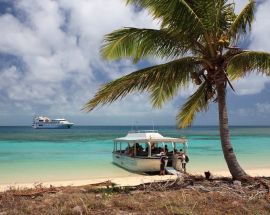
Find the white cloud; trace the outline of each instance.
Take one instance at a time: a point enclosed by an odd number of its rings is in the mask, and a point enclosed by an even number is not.
[[[255,116],[256,117],[269,117],[270,115],[270,103],[266,102],[258,102],[250,107],[240,108],[233,112],[234,114],[245,117],[249,117],[251,118]]]
[[[236,94],[241,95],[251,95],[260,93],[265,87],[266,84],[270,82],[270,78],[263,75],[254,74],[250,74],[250,75],[237,81],[235,81],[234,80],[233,85],[236,91]]]
[[[85,114],[80,111],[82,106],[94,93],[100,85],[105,77],[108,80],[118,77],[124,73],[131,72],[137,68],[130,63],[124,60],[119,63],[109,63],[104,61],[100,58],[99,51],[103,37],[107,33],[124,26],[150,27],[156,28],[157,24],[152,21],[148,14],[144,10],[138,13],[134,11],[132,7],[126,5],[120,0],[101,0],[89,1],[85,0],[71,1],[63,0],[57,1],[45,0],[41,1],[29,0],[17,1],[15,6],[26,14],[26,20],[22,21],[10,14],[5,14],[0,17],[1,38],[0,43],[0,52],[17,56],[25,63],[23,70],[14,66],[3,68],[0,72],[0,91],[11,104],[6,104],[5,109],[10,105],[20,108],[25,105],[25,111],[32,113],[39,111],[45,111],[46,113],[54,115],[62,112],[72,115],[80,115]],[[111,110],[117,112],[120,107],[112,105]],[[133,105],[127,104],[127,110],[135,109]],[[121,103],[123,108],[125,103]],[[97,79],[98,76],[103,78]]]
[[[264,1],[263,3],[259,5],[257,9],[255,22],[254,22],[252,26],[251,41],[252,41],[249,47],[250,48],[256,50],[265,51],[270,52],[270,45],[269,41],[270,29],[270,12],[269,14],[270,8],[270,1]]]
[[[252,31],[250,37],[251,42],[248,48],[249,49],[257,51],[263,51],[270,52],[270,45],[269,41],[270,29],[270,1],[262,1],[258,6],[254,22],[252,26]],[[265,88],[266,84],[270,82],[270,78],[268,77],[256,74],[251,74],[243,79],[235,82],[235,87],[238,95],[248,95],[257,94],[261,92]],[[237,2],[238,7],[236,9],[238,10],[246,4],[246,0],[241,1]]]
[[[14,111],[7,111],[15,107],[18,112],[31,115],[40,111],[53,115],[86,115],[80,111],[82,106],[97,90],[104,79],[108,80],[116,78],[123,74],[133,71],[137,68],[127,60],[115,63],[104,62],[100,57],[99,52],[103,36],[111,31],[125,26],[157,28],[158,24],[152,21],[146,11],[135,12],[131,6],[126,6],[122,0],[79,0],[75,1],[65,0],[54,1],[50,0],[24,0],[15,2],[15,7],[26,14],[26,19],[22,21],[8,13],[0,16],[1,39],[0,44],[0,53],[15,55],[23,61],[23,69],[14,65],[3,68],[0,72],[0,105],[2,112],[13,115]],[[87,117],[96,116],[115,116],[119,115],[128,116],[132,115],[146,119],[150,114],[174,117],[178,107],[174,107],[172,103],[168,103],[163,109],[152,111],[148,96],[136,94],[114,104],[108,108],[95,111]],[[264,8],[258,9],[259,13],[265,14],[258,16],[254,29],[252,48],[256,49],[262,47],[269,51],[270,47],[264,45],[258,40],[267,41],[267,37],[270,33],[268,29],[260,27],[269,19],[269,15]],[[245,79],[238,83],[240,94],[258,93],[262,90],[265,83],[264,78],[257,77],[256,81],[251,92],[250,82]],[[237,10],[245,4],[246,0],[237,2]],[[192,86],[184,93],[185,97],[194,91]],[[270,5],[265,2],[266,7]],[[252,77],[252,81],[256,80]]]
[[[248,0],[239,0],[235,1],[228,1],[230,2],[234,2],[235,4],[235,10],[237,14],[239,14],[248,2]]]
[[[257,103],[256,106],[257,112],[261,114],[270,114],[270,103]]]

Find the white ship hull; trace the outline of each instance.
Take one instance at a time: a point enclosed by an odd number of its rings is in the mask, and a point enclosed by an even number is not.
[[[74,125],[72,124],[47,124],[43,123],[45,124],[33,124],[32,127],[36,129],[68,129],[72,127]]]
[[[34,117],[32,125],[33,128],[38,129],[67,129],[71,128],[74,124],[70,122],[63,118],[59,119],[51,119],[45,116],[37,116],[39,117]]]

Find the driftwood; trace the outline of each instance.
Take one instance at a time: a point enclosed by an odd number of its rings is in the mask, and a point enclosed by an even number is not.
[[[17,196],[30,197],[42,196],[45,193],[56,193],[60,191],[60,189],[58,188],[56,188],[52,186],[49,187],[51,188],[44,188],[40,186],[42,185],[38,185],[34,190],[27,190],[15,191],[13,194],[13,196]]]
[[[25,191],[16,192],[12,195],[16,196],[21,196],[30,197],[41,196],[44,192],[45,194],[46,190],[36,190],[38,191],[24,192]]]
[[[90,186],[94,186],[92,187],[101,186],[111,186],[115,184],[110,181],[112,180],[108,180],[106,181],[93,184],[88,185]]]
[[[44,195],[46,193],[50,193],[50,194],[59,192],[61,190],[58,188],[56,188],[51,185],[49,188],[46,188],[42,187],[42,184],[37,184],[34,189],[28,190],[14,190],[12,191],[12,195],[18,197],[30,197],[34,198],[35,197]],[[107,181],[101,182],[93,184],[88,185],[88,186],[95,187],[102,187],[106,186],[107,187],[115,185],[109,180]]]

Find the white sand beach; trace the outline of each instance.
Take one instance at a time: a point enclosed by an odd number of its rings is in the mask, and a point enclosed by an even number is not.
[[[86,185],[95,184],[103,182],[110,181],[118,186],[134,186],[146,183],[160,182],[164,181],[173,180],[174,180],[178,177],[175,175],[167,175],[161,176],[157,175],[151,176],[145,176],[140,175],[136,176],[126,177],[122,177],[110,178],[112,177],[95,179],[82,180],[62,181],[46,182],[24,183],[4,184],[0,185],[0,192],[2,192],[11,189],[11,188],[18,189],[33,188],[38,184],[42,183],[42,186],[46,187],[55,186],[53,187],[70,186],[81,186]]]
[[[96,179],[76,180],[62,181],[42,182],[42,181],[31,183],[22,183],[4,184],[0,184],[0,192],[3,192],[10,189],[18,189],[33,188],[38,184],[42,184],[42,186],[46,187],[55,186],[53,187],[70,186],[79,186],[95,184],[103,182],[110,181],[118,186],[134,186],[146,183],[160,182],[165,181],[175,180],[177,177],[176,175],[168,175],[162,176],[156,175],[152,176],[142,175],[138,175],[134,176],[135,175],[128,177],[105,177]],[[270,177],[270,169],[265,168],[263,169],[254,169],[246,170],[246,171],[249,175],[254,177],[259,176],[261,176]],[[227,176],[229,177],[230,175],[229,171],[217,171],[211,173],[216,177]],[[198,175],[202,175],[202,173],[198,173],[194,172],[192,174]]]
[[[245,170],[247,174],[249,174],[251,176],[256,177],[261,176],[270,177],[270,169],[268,168],[262,168],[260,169],[251,169]],[[213,173],[216,176],[230,176],[230,175],[229,171],[218,171]]]

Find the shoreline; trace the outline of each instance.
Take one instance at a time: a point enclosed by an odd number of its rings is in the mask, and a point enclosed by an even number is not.
[[[245,172],[249,175],[253,177],[261,177],[263,176],[270,177],[270,168],[257,168],[255,169],[244,169]],[[210,170],[211,173],[216,177],[229,177],[231,176],[229,172],[229,170],[220,170],[212,171]],[[189,173],[196,175],[201,175],[204,173],[202,172],[192,171]]]
[[[100,178],[92,179],[78,180],[56,181],[46,182],[22,183],[4,184],[0,184],[0,192],[2,192],[6,191],[10,189],[18,189],[35,188],[35,186],[41,184],[42,186],[47,188],[51,186],[56,187],[77,186],[92,185],[104,182],[108,182],[109,181],[116,184],[116,186],[123,186],[121,187],[130,186],[135,186],[146,183],[160,182],[164,181],[173,180],[174,180],[178,177],[175,175],[168,175],[162,176],[156,175],[152,176],[146,175],[139,175],[137,176],[115,177]]]
[[[0,192],[4,192],[11,189],[31,189],[40,184],[44,187],[49,187],[51,186],[56,187],[77,186],[92,185],[103,182],[110,181],[118,186],[136,186],[140,184],[158,182],[166,181],[170,180],[174,180],[178,177],[175,175],[168,175],[162,176],[156,175],[152,176],[146,175],[138,175],[136,176],[113,177],[105,177],[92,179],[74,180],[54,181],[44,182],[40,181],[23,183],[12,183],[0,184]],[[250,176],[257,177],[261,176],[270,177],[270,168],[263,168],[259,169],[253,169],[245,170]],[[217,171],[211,172],[214,177],[230,177],[229,171],[222,170],[224,171]],[[190,172],[191,174],[196,175],[202,175],[202,173],[194,172]]]

